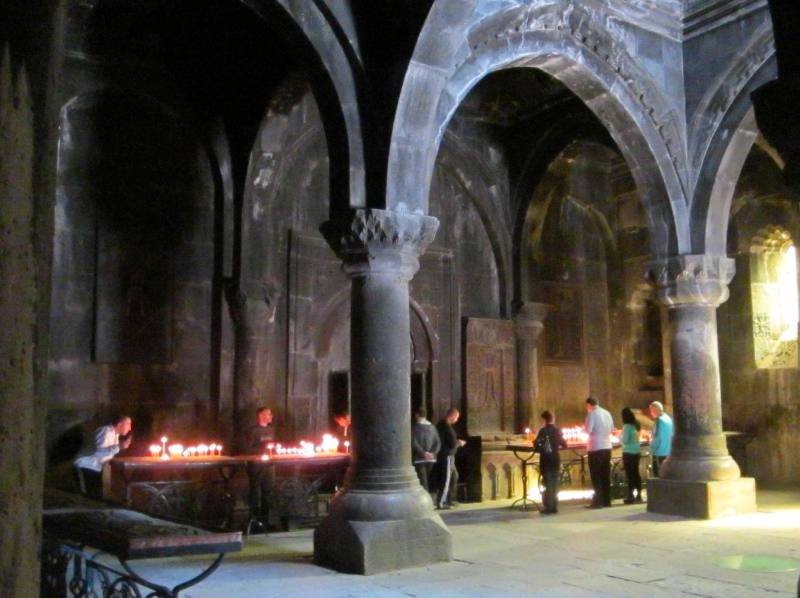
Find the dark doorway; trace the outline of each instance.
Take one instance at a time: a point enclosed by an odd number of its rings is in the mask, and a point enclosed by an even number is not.
[[[332,423],[335,416],[342,414],[350,413],[350,383],[348,371],[335,371],[330,373],[329,382],[329,403],[330,409],[329,418]]]
[[[414,371],[411,375],[411,406],[412,414],[421,409],[426,415],[430,419],[431,413],[430,402],[427,400],[429,395],[427,381],[427,371]]]

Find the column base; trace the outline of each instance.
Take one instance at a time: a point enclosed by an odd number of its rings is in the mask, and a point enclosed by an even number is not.
[[[683,481],[659,478],[654,478],[647,481],[647,512],[703,519],[713,519],[722,517],[756,512],[755,478],[743,478],[721,481]]]
[[[449,531],[439,515],[432,514],[426,517],[400,520],[378,521],[350,521],[334,516],[327,517],[314,532],[314,563],[341,572],[368,575],[452,560],[452,539]]]

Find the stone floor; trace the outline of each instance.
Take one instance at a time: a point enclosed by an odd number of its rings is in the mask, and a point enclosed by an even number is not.
[[[249,537],[244,552],[229,556],[214,576],[182,594],[186,598],[235,597],[333,597],[456,596],[623,597],[700,596],[728,598],[763,596],[797,596],[798,569],[786,572],[759,572],[725,569],[714,563],[717,559],[739,555],[776,557],[800,561],[800,487],[759,490],[759,513],[715,521],[695,521],[649,514],[642,505],[614,507],[598,511],[585,509],[579,504],[562,504],[561,514],[549,517],[509,510],[507,500],[464,506],[443,515],[454,536],[454,562],[366,577],[340,574],[312,565],[312,530]],[[158,581],[176,583],[197,571],[200,560],[188,558],[136,563],[137,569]]]

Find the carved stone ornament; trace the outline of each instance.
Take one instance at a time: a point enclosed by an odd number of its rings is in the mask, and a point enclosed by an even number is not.
[[[716,307],[728,299],[728,285],[735,272],[735,260],[723,256],[703,255],[682,255],[650,262],[648,266],[647,277],[656,286],[658,298],[662,305],[672,307],[692,305],[710,307]]]
[[[663,143],[663,149],[669,157],[669,164],[685,192],[688,184],[686,171],[683,167],[687,159],[683,148],[681,127],[679,115],[654,80],[629,51],[626,46],[613,35],[619,33],[606,28],[605,21],[610,17],[602,10],[588,10],[579,2],[560,3],[533,3],[528,7],[522,8],[512,17],[496,20],[499,26],[483,35],[480,41],[475,41],[470,44],[471,54],[466,54],[456,66],[455,71],[468,60],[474,60],[490,46],[512,49],[519,45],[521,39],[530,38],[540,34],[564,36],[579,47],[582,51],[607,65],[620,78],[620,87],[626,87],[637,103],[643,117],[648,120]]]
[[[337,255],[343,260],[345,270],[351,277],[369,273],[388,272],[397,273],[409,279],[415,274],[419,267],[419,257],[433,240],[439,226],[439,221],[431,216],[376,209],[358,209],[352,211],[348,217],[335,218],[322,224],[320,230],[328,243]]]
[[[530,302],[525,302],[520,305],[515,318],[515,332],[518,338],[536,342],[544,328],[544,321],[550,308],[549,304]]]

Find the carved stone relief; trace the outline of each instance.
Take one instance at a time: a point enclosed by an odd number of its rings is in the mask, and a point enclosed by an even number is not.
[[[480,434],[503,431],[513,432],[515,417],[516,374],[515,369],[515,339],[513,321],[472,318],[467,322],[466,341],[466,401],[468,426],[472,434]]]

